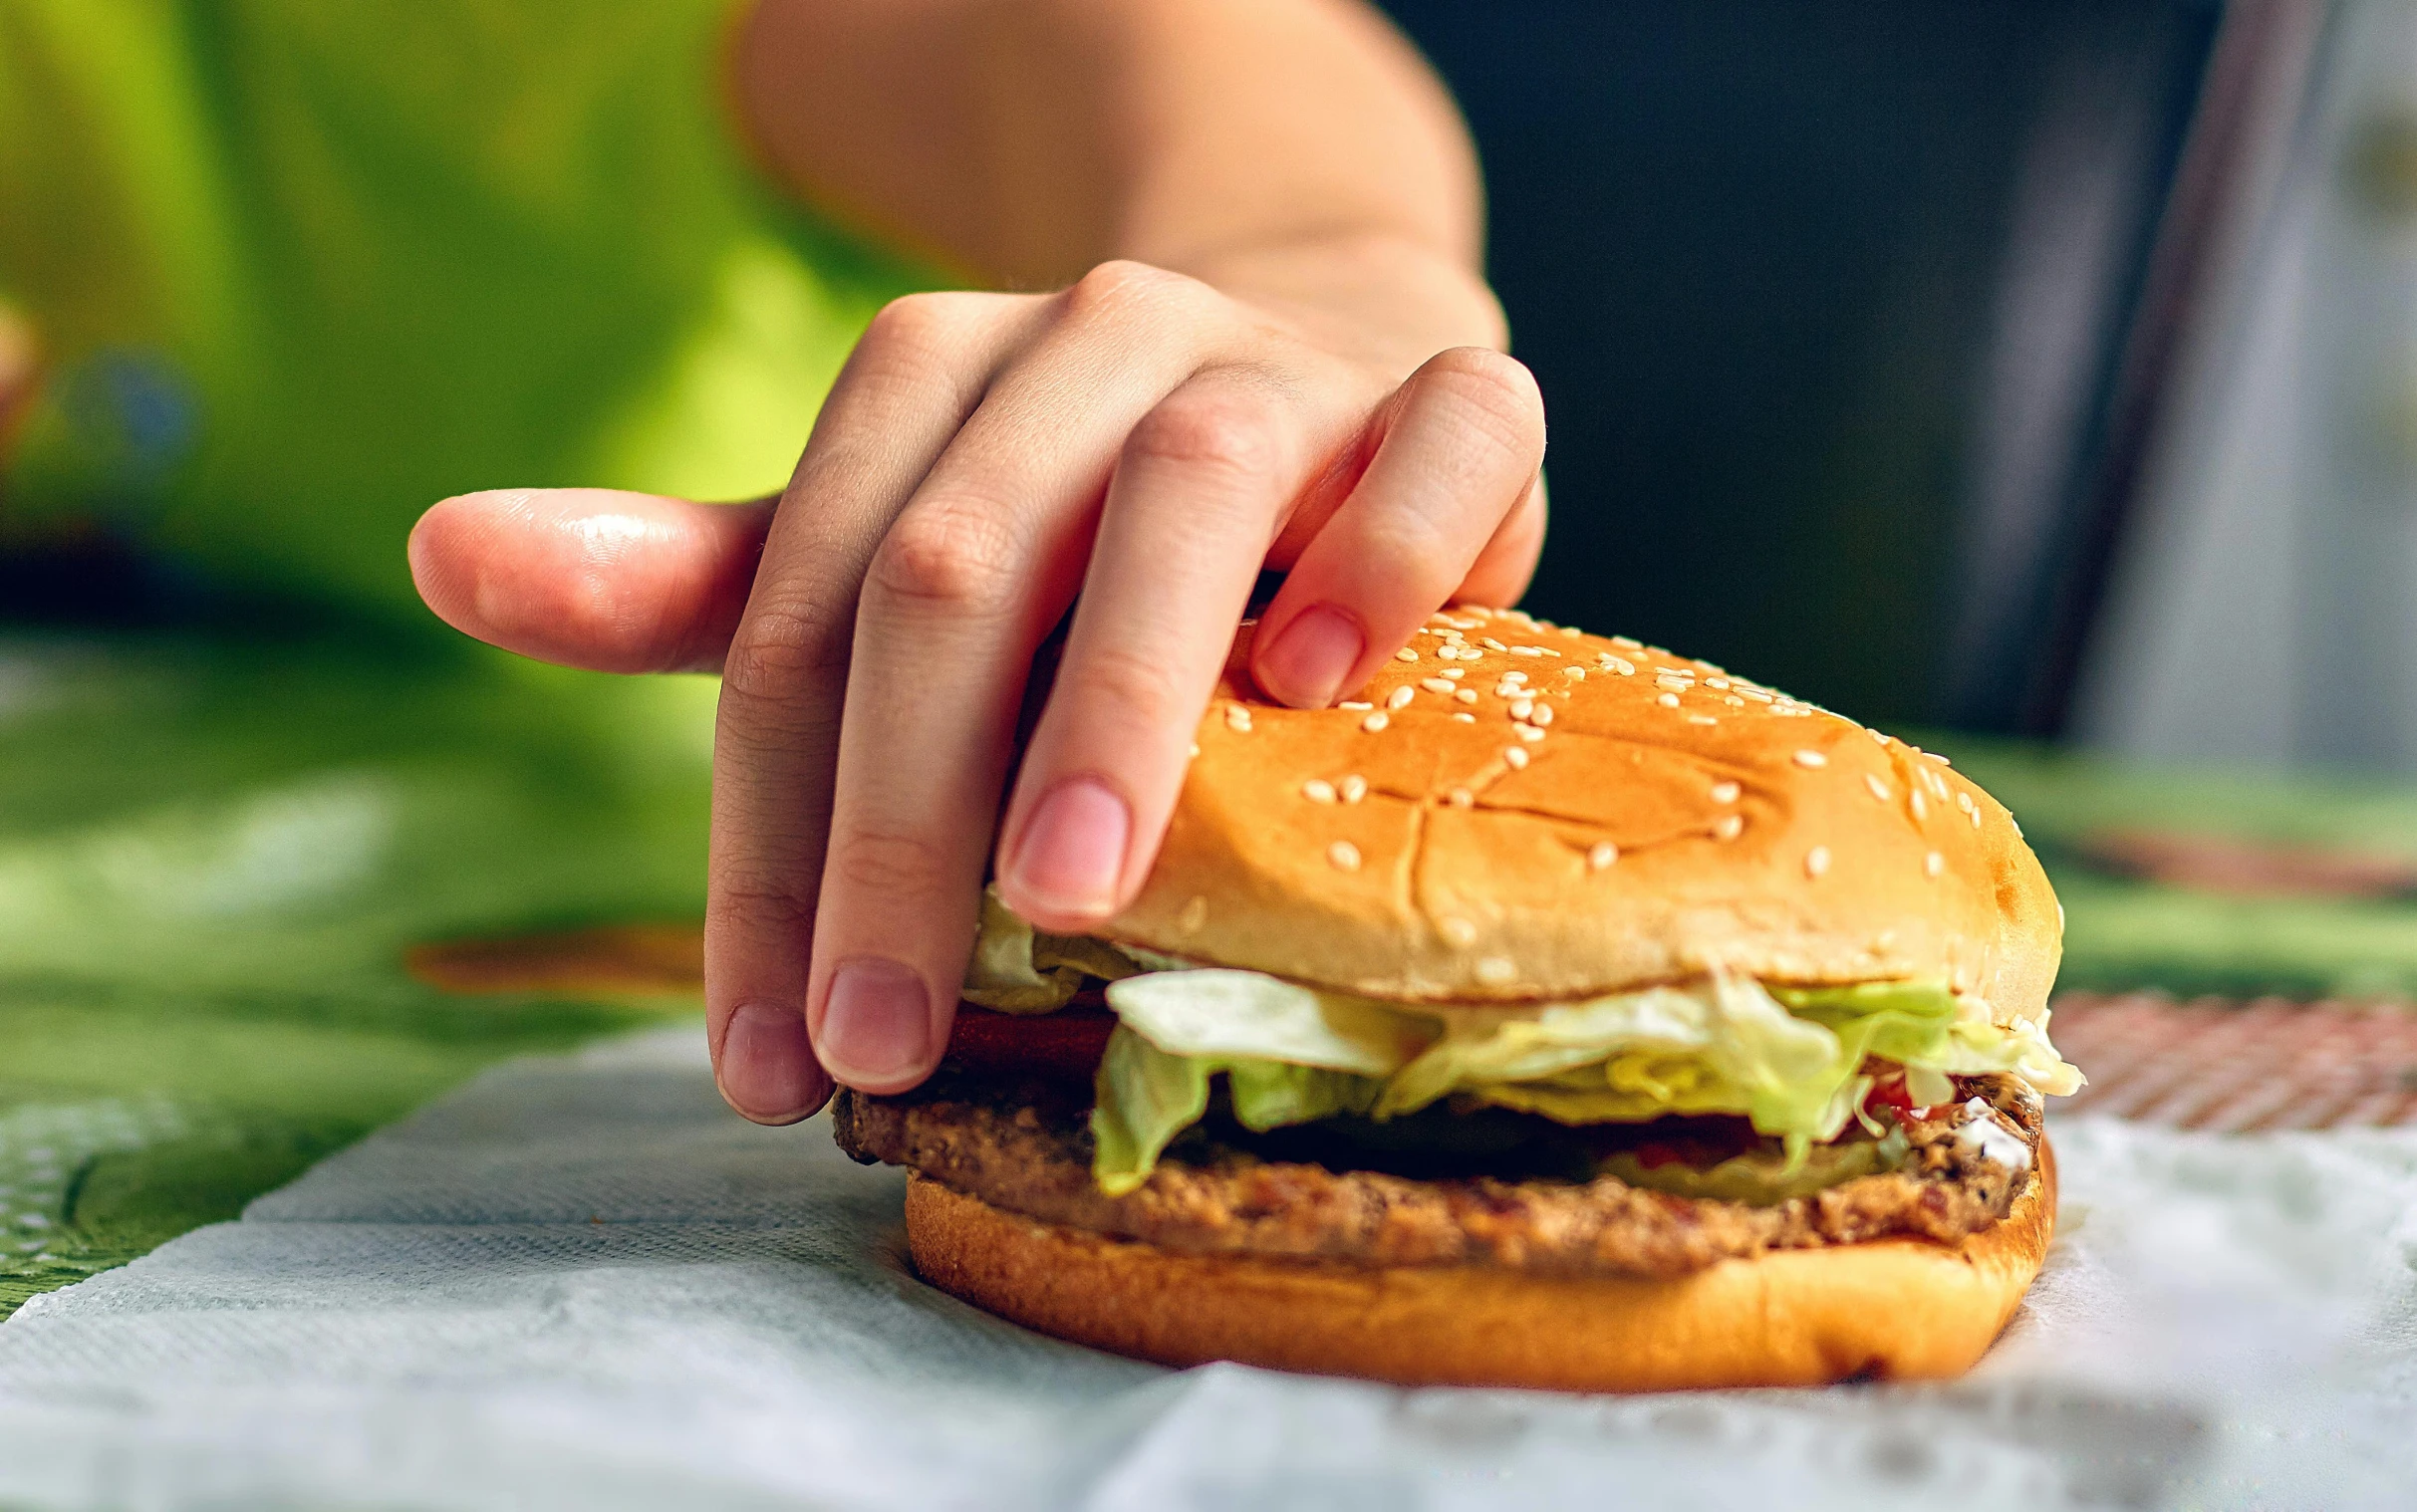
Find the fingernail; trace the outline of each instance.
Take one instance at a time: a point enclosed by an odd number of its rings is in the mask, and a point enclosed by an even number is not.
[[[1124,800],[1096,778],[1068,778],[1045,795],[1030,817],[1010,866],[1014,887],[1027,898],[1059,913],[1101,917],[1116,909],[1118,883],[1130,840],[1131,817]]]
[[[921,975],[900,963],[874,956],[842,962],[832,976],[817,1044],[824,1064],[844,1081],[879,1083],[918,1076],[926,1070],[932,1054],[932,1009]]]
[[[1322,605],[1299,614],[1257,657],[1257,678],[1277,699],[1298,707],[1325,707],[1346,692],[1345,682],[1365,651],[1365,637],[1354,619]]]
[[[761,1002],[738,1006],[726,1027],[716,1077],[725,1100],[746,1117],[764,1123],[791,1123],[816,1111],[829,1096],[832,1084],[815,1059],[801,1012]]]

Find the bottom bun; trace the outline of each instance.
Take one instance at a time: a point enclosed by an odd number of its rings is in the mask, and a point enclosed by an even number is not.
[[[960,1299],[1047,1334],[1129,1356],[1181,1367],[1220,1360],[1408,1385],[1464,1385],[1610,1391],[1820,1385],[1845,1379],[1923,1379],[1956,1376],[1976,1363],[2003,1329],[2040,1267],[2052,1232],[2057,1197],[2052,1154],[2042,1139],[2036,1168],[2006,1219],[1955,1245],[1910,1239],[1766,1252],[1672,1280],[1542,1277],[1482,1268],[1374,1268],[1346,1264],[1185,1254],[1027,1219],[916,1174],[905,1200],[910,1249],[921,1276]]]

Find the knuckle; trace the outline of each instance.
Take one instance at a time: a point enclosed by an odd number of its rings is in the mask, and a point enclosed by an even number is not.
[[[794,699],[801,693],[843,679],[848,664],[850,628],[846,616],[828,607],[802,601],[777,599],[751,607],[733,637],[723,668],[723,693],[754,704],[780,704]]]
[[[1541,394],[1531,373],[1522,364],[1504,354],[1481,348],[1457,348],[1438,355],[1423,370],[1424,378],[1447,405],[1458,422],[1475,429],[1505,451],[1513,454],[1540,453],[1545,429]]]
[[[1268,477],[1278,466],[1276,427],[1266,405],[1260,400],[1228,392],[1181,394],[1171,397],[1144,416],[1132,432],[1125,448],[1128,458],[1157,461],[1228,475],[1240,481]]]
[[[970,296],[954,292],[922,292],[895,298],[878,311],[866,328],[864,342],[880,346],[898,346],[925,351],[943,346],[964,329],[972,312],[969,307]]]
[[[1062,670],[1060,687],[1073,693],[1078,703],[1096,709],[1104,707],[1121,711],[1127,717],[1153,727],[1181,723],[1188,726],[1197,715],[1168,658],[1121,645],[1092,648],[1077,663]]]
[[[810,931],[816,909],[812,890],[801,891],[768,878],[742,875],[720,878],[709,890],[706,906],[706,927],[715,932],[731,931],[746,937],[767,937],[803,940]]]
[[[856,830],[834,837],[828,865],[832,877],[846,887],[910,902],[938,897],[945,890],[943,881],[951,857],[931,837],[900,831]]]
[[[1080,319],[1159,309],[1196,300],[1205,287],[1186,275],[1128,259],[1115,259],[1094,266],[1065,291],[1067,313]]]
[[[987,617],[1003,610],[1016,588],[1017,539],[1004,511],[985,503],[966,500],[933,500],[914,508],[901,517],[876,552],[868,584],[893,600],[966,616]]]

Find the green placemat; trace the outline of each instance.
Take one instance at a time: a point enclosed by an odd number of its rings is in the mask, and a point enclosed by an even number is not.
[[[403,949],[419,941],[608,921],[690,918],[700,913],[712,684],[695,678],[635,681],[569,674],[475,653],[438,660],[340,646],[0,635],[0,1317],[36,1294],[129,1259],[197,1224],[232,1216],[246,1200],[499,1058],[576,1043],[690,1004],[448,997],[413,982],[402,968]]]

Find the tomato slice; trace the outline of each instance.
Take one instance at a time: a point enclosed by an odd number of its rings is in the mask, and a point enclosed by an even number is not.
[[[1014,1015],[960,1002],[947,1049],[948,1058],[969,1070],[991,1073],[1028,1075],[1088,1083],[1096,1072],[1117,1019],[1112,1011],[1075,1005],[1043,1015]]]

